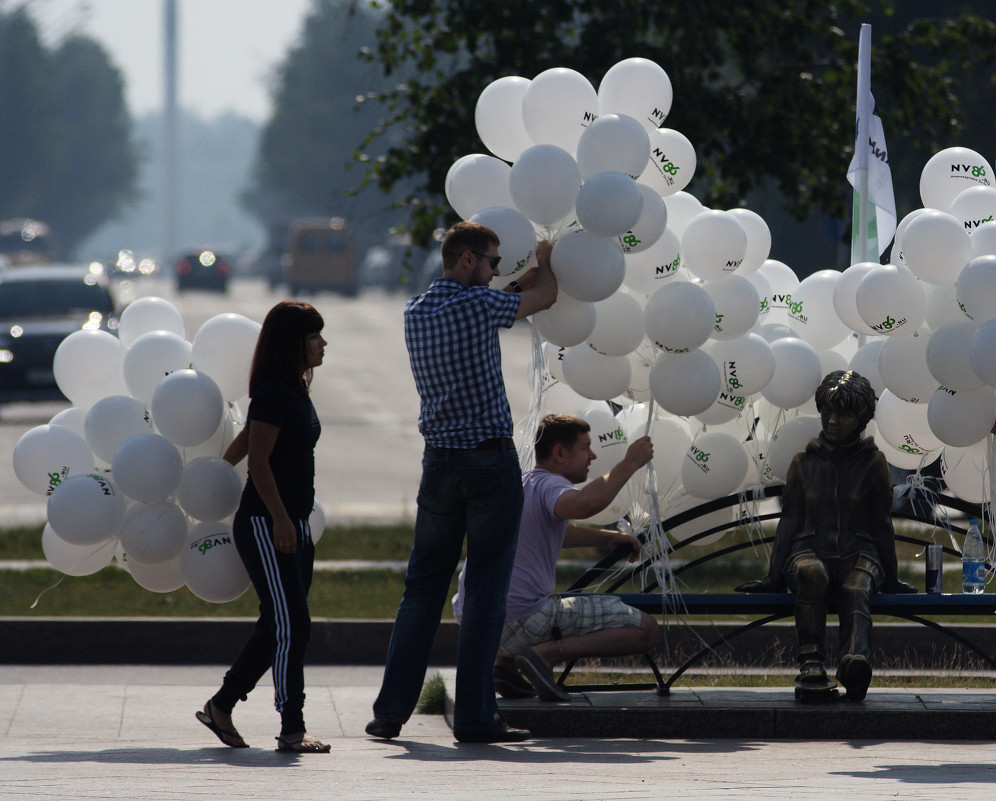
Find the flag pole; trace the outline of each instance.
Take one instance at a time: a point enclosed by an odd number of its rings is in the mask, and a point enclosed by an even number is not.
[[[870,108],[871,102],[870,76],[871,64],[871,25],[862,23],[859,38],[859,53],[857,69],[856,132],[855,152],[858,162],[855,208],[856,213],[852,215],[852,226],[857,223],[857,231],[852,233],[851,264],[868,261],[868,251],[869,150],[868,145],[871,116],[874,110]]]

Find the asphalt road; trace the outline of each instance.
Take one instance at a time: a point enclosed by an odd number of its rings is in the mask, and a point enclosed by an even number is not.
[[[369,291],[352,300],[326,292],[308,298],[325,317],[326,362],[316,371],[312,394],[324,430],[317,448],[316,494],[328,520],[392,521],[414,516],[422,443],[417,427],[418,402],[403,341],[402,316],[406,295]],[[182,313],[187,327],[187,340],[191,340],[204,322],[218,313],[236,312],[260,323],[271,306],[285,297],[256,279],[234,281],[225,295],[203,292],[175,293],[170,281],[151,279],[118,285],[119,295],[125,302],[146,294],[166,298]],[[54,414],[68,407],[68,403],[5,404],[0,411],[0,527],[44,520],[45,498],[24,488],[14,475],[11,454],[19,438],[32,427],[46,423]],[[514,419],[520,420],[528,413],[530,401],[528,370],[531,347],[530,325],[522,322],[501,334],[505,377]]]

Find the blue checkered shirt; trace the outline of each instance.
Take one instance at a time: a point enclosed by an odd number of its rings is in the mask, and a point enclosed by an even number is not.
[[[421,401],[418,425],[428,447],[471,448],[487,438],[512,436],[513,425],[502,374],[498,329],[512,327],[520,304],[520,295],[481,286],[467,287],[452,279],[437,278],[426,293],[408,300],[404,313],[405,339],[415,383]]]

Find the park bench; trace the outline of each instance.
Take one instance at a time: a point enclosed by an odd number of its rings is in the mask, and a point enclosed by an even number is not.
[[[628,549],[620,548],[587,570],[568,590],[567,594],[595,591],[618,595],[624,602],[650,614],[663,617],[666,626],[686,616],[703,615],[726,617],[753,616],[752,620],[734,625],[710,641],[705,642],[665,677],[651,653],[643,656],[654,676],[654,684],[626,685],[634,688],[655,689],[662,695],[668,694],[672,685],[689,669],[748,631],[794,616],[794,596],[790,593],[740,593],[662,592],[647,560],[621,576],[618,566],[628,555]],[[996,613],[996,594],[928,594],[921,591],[915,594],[877,594],[872,601],[873,616],[897,618],[926,626],[960,643],[996,670],[996,655],[936,617],[990,616]],[[680,584],[683,575],[708,562],[749,549],[764,553],[759,543],[771,544],[774,533],[719,548],[694,558],[679,562],[681,551],[714,534],[742,526],[748,521],[735,515],[735,519],[703,530],[675,544],[669,555],[676,584]],[[935,504],[981,520],[980,507],[946,495],[934,495],[928,502],[923,495],[914,494],[908,506],[893,512],[893,521],[906,520],[933,526]],[[661,528],[666,532],[720,510],[741,505],[744,499],[737,495],[705,502],[662,521]],[[614,689],[619,685],[564,685],[575,663],[567,663],[557,682],[575,692]],[[933,542],[927,537],[897,532],[895,541],[924,546]],[[758,502],[781,497],[782,485],[767,486],[753,498]],[[756,523],[778,521],[780,510],[756,514]],[[960,561],[960,551],[945,544],[943,554]],[[619,591],[624,585],[642,583],[641,592]],[[768,569],[766,556],[758,562],[758,577]],[[951,531],[964,533],[965,529],[949,521],[946,525]],[[836,612],[832,599],[828,610],[833,616]],[[611,575],[607,588],[599,586]]]

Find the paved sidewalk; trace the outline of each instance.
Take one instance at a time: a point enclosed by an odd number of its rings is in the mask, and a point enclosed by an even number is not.
[[[991,742],[794,741],[546,738],[510,746],[457,744],[440,716],[415,716],[395,742],[373,741],[362,733],[381,677],[380,667],[324,667],[308,669],[308,730],[333,744],[332,755],[291,756],[273,751],[278,722],[266,679],[235,714],[240,731],[254,747],[243,751],[224,748],[193,716],[217,685],[225,667],[41,667],[0,665],[0,799],[185,799],[294,799],[365,799],[383,801],[414,798],[501,801],[580,799],[752,799],[801,801],[849,796],[856,799],[929,799],[986,794],[996,781]],[[452,687],[452,669],[441,671]]]

